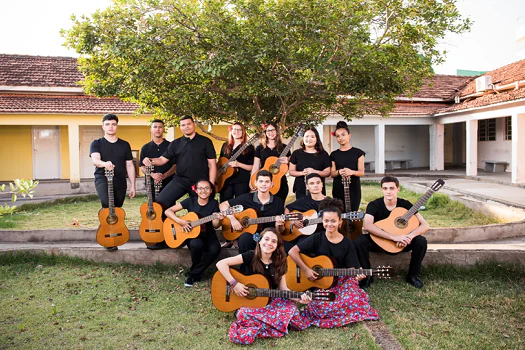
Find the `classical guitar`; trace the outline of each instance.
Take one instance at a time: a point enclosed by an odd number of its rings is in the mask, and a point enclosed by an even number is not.
[[[293,213],[282,215],[266,217],[257,217],[257,212],[253,209],[250,208],[245,210],[240,213],[234,215],[238,220],[242,226],[242,231],[236,231],[232,229],[230,219],[226,217],[222,222],[222,233],[225,239],[232,241],[238,238],[242,233],[247,232],[253,234],[257,231],[258,224],[273,222],[277,221],[277,218],[281,217],[284,221],[291,220],[302,220],[302,213]]]
[[[345,220],[342,227],[342,234],[352,240],[354,240],[362,234],[362,228],[363,226],[362,217],[361,220],[349,221],[351,220]],[[351,211],[351,203],[350,190],[351,178],[342,177],[342,182],[344,190],[344,202],[345,208],[347,212]]]
[[[382,266],[375,269],[335,268],[331,258],[323,255],[313,258],[303,254],[299,254],[305,264],[319,274],[319,277],[313,281],[307,279],[305,274],[293,260],[290,256],[287,258],[288,270],[287,268],[286,279],[287,285],[290,289],[298,291],[303,291],[313,287],[324,289],[330,288],[333,284],[336,276],[356,276],[360,274],[367,276],[374,276],[378,278],[390,278],[392,268]]]
[[[129,240],[129,231],[124,222],[125,216],[125,211],[119,207],[115,207],[114,200],[114,190],[113,183],[114,171],[105,169],[105,175],[107,179],[109,207],[100,209],[98,215],[100,223],[99,228],[98,226],[96,237],[99,244],[105,247],[111,247],[123,245]]]
[[[408,210],[401,207],[397,207],[392,210],[388,218],[382,220],[374,223],[378,227],[392,235],[408,235],[420,225],[418,218],[414,216],[417,211],[430,197],[434,193],[439,190],[444,186],[444,182],[442,179],[438,179],[422,197]],[[405,248],[397,246],[396,242],[371,234],[369,235],[374,241],[377,244],[386,251],[392,253],[397,253],[403,250]]]
[[[297,138],[302,137],[304,132],[305,126],[300,124],[292,137],[288,142],[287,146],[284,148],[279,157],[271,156],[266,159],[263,167],[258,171],[265,170],[270,171],[273,175],[273,186],[269,191],[274,195],[279,192],[281,183],[281,178],[287,173],[289,168],[288,164],[282,164],[279,159],[282,157],[286,157]],[[253,188],[256,188],[255,183],[257,173],[254,173],[251,178],[251,183]]]
[[[269,302],[270,298],[293,298],[300,299],[303,292],[299,292],[287,290],[283,290],[269,289],[270,285],[268,279],[264,276],[260,274],[256,274],[247,276],[234,269],[230,269],[230,273],[238,282],[244,284],[249,290],[247,297],[242,297],[238,296],[234,293],[232,288],[219,271],[216,272],[212,280],[211,291],[212,302],[217,309],[224,312],[230,312],[242,307],[265,307]],[[305,293],[310,296],[312,300],[325,301],[335,301],[335,293],[322,291],[314,292],[309,291]]]
[[[322,222],[322,217],[319,217],[317,212],[313,209],[303,213],[303,221],[302,219],[303,227],[301,228],[293,225],[292,221],[287,221],[285,224],[285,230],[282,235],[284,241],[291,241],[302,235],[312,235],[316,230],[318,224]],[[352,212],[342,213],[341,215],[344,220],[351,221],[362,220],[364,217],[364,212],[354,211]]]
[[[235,161],[245,150],[249,146],[257,142],[260,138],[260,134],[256,133],[235,152],[230,158],[222,157],[219,158],[217,164],[217,173],[215,182],[215,186],[216,192],[220,192],[224,186],[225,182],[238,171],[238,169],[230,167],[228,163]]]
[[[160,183],[154,183],[155,198],[159,198],[158,197],[160,193],[160,191],[162,187],[162,182],[158,182]]]
[[[140,211],[142,219],[139,229],[139,235],[144,242],[151,243],[155,243],[163,241],[164,237],[162,229],[163,228],[162,215],[163,210],[160,204],[153,202],[151,180],[151,173],[153,170],[153,166],[145,166],[147,202],[142,204],[140,208]]]
[[[168,217],[164,222],[163,230],[164,234],[163,238],[168,246],[172,248],[177,248],[183,244],[188,239],[196,238],[201,233],[201,225],[216,219],[219,217],[219,213],[213,213],[213,214],[199,219],[198,215],[194,212],[190,212],[180,218],[191,222],[188,224],[192,227],[191,231],[187,232],[183,229],[183,227]],[[220,212],[220,214],[227,215],[243,212],[243,205],[238,205],[232,207],[225,211]]]

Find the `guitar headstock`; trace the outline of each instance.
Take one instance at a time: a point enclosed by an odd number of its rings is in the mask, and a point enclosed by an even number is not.
[[[353,211],[351,212],[344,213],[341,215],[343,219],[344,219],[352,221],[363,220],[365,213],[361,211]]]
[[[150,172],[153,172],[153,167],[154,169],[153,165],[148,165],[150,166],[145,166],[145,172],[146,176],[148,176],[152,173]]]
[[[342,177],[342,180],[343,186],[350,186],[351,182],[351,178],[349,177]]]
[[[156,181],[154,184],[155,191],[158,192],[159,192],[162,186],[162,182],[157,183]]]
[[[303,213],[297,212],[293,212],[282,216],[285,221],[287,220],[292,221],[299,220],[297,221],[303,220]]]
[[[297,128],[295,132],[298,136],[298,137],[302,137],[304,136],[304,132],[306,127],[305,124],[300,124]]]
[[[228,210],[228,214],[225,215],[237,214],[243,211],[244,209],[242,205],[236,205],[234,206],[229,208]]]
[[[430,187],[434,192],[439,190],[443,187],[445,183],[444,180],[440,179],[439,179]]]
[[[392,274],[393,274],[393,270],[391,266],[379,266],[375,269],[373,269],[373,275],[376,277],[380,279],[390,279]]]
[[[113,180],[114,174],[114,170],[111,170],[105,169],[105,176],[106,176],[108,180]]]
[[[253,144],[257,141],[260,140],[261,136],[259,133],[255,133],[247,142],[247,144]]]
[[[320,301],[334,301],[336,297],[335,293],[331,292],[322,291],[312,292],[309,291],[305,293],[313,300]]]

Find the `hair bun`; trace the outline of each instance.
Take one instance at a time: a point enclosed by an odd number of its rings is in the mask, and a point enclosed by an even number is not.
[[[338,122],[337,122],[336,126],[336,130],[342,128],[348,130],[348,126],[346,122],[344,121],[340,121]]]

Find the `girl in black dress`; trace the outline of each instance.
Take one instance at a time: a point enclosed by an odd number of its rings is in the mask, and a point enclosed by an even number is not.
[[[324,149],[317,130],[312,127],[308,127],[305,132],[303,139],[301,142],[301,148],[293,152],[290,161],[290,166],[289,171],[290,175],[296,177],[294,184],[293,190],[296,195],[296,200],[306,195],[305,176],[311,173],[317,173],[322,177],[323,183],[323,194],[327,195],[324,186],[324,178],[330,176],[330,171],[331,163],[329,155]]]
[[[344,187],[342,181],[343,177],[350,179],[350,192],[351,208],[344,208],[348,211],[355,211],[359,209],[361,198],[361,192],[360,177],[365,176],[364,165],[365,152],[358,148],[352,147],[350,143],[351,135],[348,128],[347,123],[343,121],[339,121],[336,126],[335,137],[340,146],[338,150],[332,152],[330,156],[331,162],[331,176],[334,178],[332,196],[344,202]]]

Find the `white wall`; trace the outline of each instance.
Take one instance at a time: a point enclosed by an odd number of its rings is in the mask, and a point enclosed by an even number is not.
[[[485,166],[484,160],[504,161],[510,163],[506,170],[509,173],[512,169],[512,145],[510,140],[506,141],[504,140],[505,132],[505,118],[504,117],[500,118],[496,118],[496,141],[478,141],[478,168],[484,168]]]
[[[429,156],[430,152],[429,137],[429,127],[425,125],[415,126],[390,126],[386,125],[386,131],[385,160],[408,159],[412,160],[408,166],[412,168],[421,167],[429,167]]]

